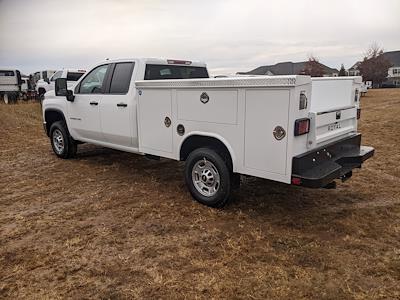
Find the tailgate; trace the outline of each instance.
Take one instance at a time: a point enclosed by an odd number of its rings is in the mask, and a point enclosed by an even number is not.
[[[313,148],[321,146],[333,141],[338,140],[346,136],[357,132],[357,107],[351,107],[322,112],[310,112],[310,131],[308,135],[308,148]]]

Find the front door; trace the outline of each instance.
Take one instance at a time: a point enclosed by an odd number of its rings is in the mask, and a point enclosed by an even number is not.
[[[69,128],[72,135],[78,139],[84,139],[96,141],[103,141],[104,139],[102,135],[99,107],[104,94],[104,90],[105,76],[109,65],[105,64],[97,67],[87,74],[76,89],[74,102],[68,102]]]

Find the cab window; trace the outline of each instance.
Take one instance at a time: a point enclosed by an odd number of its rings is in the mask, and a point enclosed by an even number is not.
[[[125,63],[116,63],[115,66],[112,77],[111,82],[109,94],[125,94],[128,92],[132,74],[134,64],[131,62],[127,62]]]
[[[101,65],[92,70],[82,81],[80,85],[79,92],[79,93],[84,94],[99,94],[103,92],[103,88],[105,76],[108,68],[108,65]]]

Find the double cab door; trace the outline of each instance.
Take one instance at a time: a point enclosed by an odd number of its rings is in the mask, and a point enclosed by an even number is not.
[[[88,73],[82,80],[75,89],[75,98],[73,102],[68,102],[69,128],[74,138],[86,141],[99,142],[114,144],[121,146],[137,146],[137,133],[134,133],[132,124],[136,122],[134,111],[135,111],[133,91],[130,91],[131,79],[134,67],[134,62],[122,62],[120,63],[106,64],[98,66]]]

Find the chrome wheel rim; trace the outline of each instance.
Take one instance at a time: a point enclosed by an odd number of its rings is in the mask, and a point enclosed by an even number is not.
[[[198,192],[207,197],[211,197],[217,193],[220,186],[220,176],[218,171],[214,164],[205,158],[196,162],[193,167],[192,172],[192,181],[194,185]]]
[[[62,153],[64,150],[64,139],[62,134],[60,130],[59,129],[55,129],[53,132],[52,138],[54,147],[55,151],[56,149],[57,154],[62,154]]]

